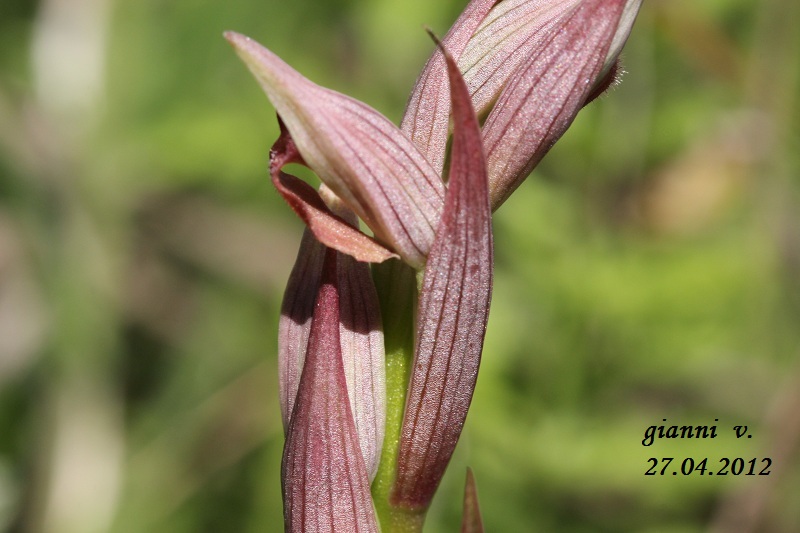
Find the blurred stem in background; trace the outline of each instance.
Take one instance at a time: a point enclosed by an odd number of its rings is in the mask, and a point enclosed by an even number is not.
[[[743,69],[744,97],[765,126],[761,137],[753,140],[763,146],[761,156],[753,162],[751,173],[757,178],[769,177],[758,185],[764,189],[759,196],[759,206],[766,235],[770,235],[774,253],[774,269],[780,288],[776,312],[767,318],[775,323],[776,330],[795,331],[800,320],[800,196],[798,189],[800,170],[796,159],[784,156],[800,149],[800,139],[796,128],[800,109],[800,63],[797,58],[800,47],[800,29],[794,21],[800,16],[800,3],[770,0],[763,3],[758,18],[752,47]],[[787,465],[795,463],[800,452],[800,376],[800,348],[791,334],[779,334],[770,339],[771,346],[764,346],[779,357],[785,353],[790,354],[789,372],[777,385],[762,424],[770,437],[765,452],[777,462]],[[782,468],[773,476],[731,492],[722,499],[712,523],[712,531],[720,533],[734,530],[744,533],[754,533],[769,528],[771,507],[790,481],[786,481],[786,468]]]
[[[107,532],[115,513],[120,490],[123,455],[122,403],[118,386],[108,380],[119,344],[120,284],[127,240],[121,229],[121,216],[105,193],[113,186],[113,177],[105,184],[93,182],[99,178],[92,163],[90,141],[100,118],[105,92],[106,51],[110,4],[104,0],[46,0],[40,3],[33,33],[32,58],[35,98],[32,111],[41,129],[33,131],[27,142],[41,149],[37,156],[41,212],[35,214],[42,239],[38,265],[52,304],[52,330],[47,349],[52,360],[47,371],[49,386],[37,408],[39,444],[35,451],[36,477],[31,487],[28,514],[22,526],[24,530],[51,533]]]

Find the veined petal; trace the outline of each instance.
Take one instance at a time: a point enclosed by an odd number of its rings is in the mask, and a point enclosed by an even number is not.
[[[454,61],[447,56],[454,123],[451,163],[444,211],[426,267],[420,296],[415,356],[409,386],[399,447],[397,476],[391,497],[392,505],[418,510],[427,508],[449,461],[462,429],[475,386],[487,321],[492,287],[493,251],[487,177],[479,127],[466,87]]]
[[[574,8],[582,0],[504,0],[494,7],[476,30],[463,53],[458,59],[458,63],[471,94],[478,117],[486,115],[515,71],[530,57],[532,50],[544,40],[562,15]]]
[[[367,263],[359,262],[348,255],[337,253],[337,280],[340,299],[340,346],[350,405],[356,430],[370,480],[376,473],[384,438],[386,410],[385,359],[381,316],[377,295]],[[326,248],[306,229],[284,297],[279,328],[280,401],[284,424],[287,429],[295,400],[306,355],[313,311],[320,285]],[[330,193],[323,191],[323,196],[338,216],[351,225],[357,222],[354,215]]]
[[[467,471],[463,507],[461,533],[483,533],[484,529],[480,512],[476,484],[472,470],[468,466]]]
[[[638,3],[624,0],[584,0],[559,16],[556,21],[543,29],[544,34],[538,38],[529,58],[514,72],[484,124],[483,135],[489,173],[491,198],[493,210],[500,206],[525,178],[572,122],[596,83],[613,61],[609,62],[612,43],[619,34],[621,16],[627,14],[627,24],[632,23],[632,10],[638,9]],[[626,37],[630,29],[622,32]]]
[[[318,240],[327,246],[364,262],[380,262],[398,256],[374,240],[357,229],[357,221],[348,222],[330,210],[318,193],[310,186],[301,180],[280,170],[287,163],[303,161],[292,139],[281,121],[281,135],[270,150],[270,173],[273,184],[289,205],[305,223]]]
[[[314,311],[308,342],[308,353],[303,370],[296,402],[288,429],[282,464],[282,484],[284,499],[284,518],[286,531],[327,533],[332,531],[377,532],[378,528],[371,497],[368,477],[349,403],[340,342],[340,296],[338,288],[337,255],[333,250],[326,250],[321,283]]]
[[[438,47],[427,62],[414,87],[401,122],[401,128],[422,152],[437,172],[441,175],[444,165],[447,140],[449,135],[450,93],[448,87],[447,68],[444,56]],[[441,42],[453,57],[458,58],[462,53],[474,32],[492,8],[499,0],[472,0],[468,5]]]
[[[318,241],[310,230],[306,229],[303,235],[297,257],[284,293],[279,324],[278,347],[279,383],[279,397],[284,430],[288,429],[290,419],[293,409],[308,348],[308,342],[314,309],[321,282],[321,276],[326,247]]]
[[[372,281],[368,264],[356,261],[351,257],[340,254],[337,267],[340,296],[340,341],[343,362],[354,421],[370,481],[374,478],[378,468],[385,432],[386,406],[385,354],[379,305],[376,291]]]
[[[378,468],[385,433],[386,405],[385,349],[379,300],[368,263],[357,261],[348,255],[337,254],[337,279],[340,297],[340,343],[349,397],[355,425],[358,434],[370,481],[374,478]],[[321,196],[333,212],[352,225],[358,224],[355,214],[337,197],[323,185],[321,189]]]
[[[443,208],[444,188],[439,175],[411,141],[385,117],[366,105],[339,93],[321,87],[304,78],[270,51],[248,38],[228,31],[226,37],[253,73],[282,118],[305,162],[373,231],[377,239],[395,251],[407,262],[418,269],[424,265]]]

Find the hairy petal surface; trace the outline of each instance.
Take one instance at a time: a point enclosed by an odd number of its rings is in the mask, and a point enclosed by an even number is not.
[[[351,411],[370,480],[375,476],[384,439],[386,411],[385,356],[380,308],[368,264],[357,261],[348,255],[337,253],[337,280],[340,299],[340,346]],[[284,427],[288,426],[298,388],[307,349],[313,311],[320,285],[326,247],[316,240],[310,231],[306,229],[284,297],[279,327],[279,354],[280,396]],[[327,205],[348,224],[357,224],[356,216],[323,185],[321,191]]]
[[[627,37],[640,0],[584,0],[559,15],[555,21],[542,28],[542,35],[538,36],[527,60],[514,72],[484,124],[483,134],[489,172],[491,198],[493,209],[499,207],[527,176],[560,136],[566,131],[598,82],[603,80],[604,76],[614,63],[612,44]],[[624,14],[626,25],[626,29],[619,25]],[[617,42],[616,54],[623,42]]]
[[[468,466],[466,477],[464,498],[462,520],[461,533],[483,533],[484,529],[480,512],[478,499],[477,488],[472,470]]]
[[[337,269],[337,253],[328,249],[325,253],[321,283],[314,311],[308,342],[308,351],[300,382],[297,398],[289,424],[282,465],[282,484],[284,499],[284,517],[286,530],[294,532],[377,532],[378,528],[370,493],[369,480],[350,408],[340,342],[340,300]]]
[[[427,508],[449,461],[462,429],[475,386],[487,321],[492,288],[493,252],[487,177],[477,118],[471,105],[467,89],[454,61],[448,56],[448,68],[453,106],[454,131],[449,179],[444,211],[426,267],[420,296],[415,354],[399,447],[397,476],[391,497],[392,505],[419,510]]]
[[[443,172],[447,140],[449,135],[450,95],[445,57],[438,47],[427,62],[414,87],[401,122],[401,128],[418,147],[439,174]],[[476,29],[492,8],[500,0],[472,0],[465,9],[441,42],[455,59],[460,56]]]
[[[439,175],[412,142],[385,117],[365,104],[339,93],[320,87],[302,76],[268,50],[245,36],[228,31],[225,35],[255,76],[278,112],[305,162],[373,231],[377,239],[399,254],[402,259],[417,269],[423,266],[431,245],[443,206],[444,188]]]
[[[632,28],[641,6],[643,0],[627,0],[620,19],[606,58],[606,69],[617,59],[623,48],[631,32]]]

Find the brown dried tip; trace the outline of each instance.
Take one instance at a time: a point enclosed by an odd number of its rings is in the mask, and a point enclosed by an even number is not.
[[[483,525],[479,507],[477,488],[472,470],[468,466],[467,471],[463,507],[461,533],[484,533]]]

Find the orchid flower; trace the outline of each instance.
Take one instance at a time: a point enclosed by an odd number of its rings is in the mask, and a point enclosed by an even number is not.
[[[458,60],[479,117],[485,118],[482,132],[489,170],[490,190],[493,209],[497,209],[520,184],[569,126],[585,103],[594,96],[593,89],[609,85],[616,72],[615,65],[641,5],[641,0],[472,0],[443,40],[443,44]],[[428,61],[413,90],[401,127],[426,155],[436,169],[441,169],[445,161],[448,128],[449,102],[444,62],[440,51],[436,51]]]
[[[420,530],[427,510],[459,439],[476,384],[492,294],[493,256],[491,213],[514,191],[567,128],[582,107],[609,86],[616,75],[618,58],[642,0],[472,0],[434,52],[416,83],[400,128],[362,102],[314,84],[254,40],[232,32],[225,34],[277,110],[281,132],[270,153],[270,176],[277,190],[307,226],[284,297],[279,332],[280,402],[286,437],[282,473],[285,526],[289,531],[367,531]],[[482,531],[474,479],[470,471],[465,492],[463,531]],[[324,183],[318,191],[282,169],[289,163],[306,164]],[[371,235],[360,231],[359,220],[371,230]]]

